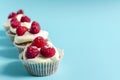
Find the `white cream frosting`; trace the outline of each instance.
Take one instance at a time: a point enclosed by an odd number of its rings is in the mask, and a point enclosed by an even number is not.
[[[40,30],[40,32],[36,34],[31,34],[30,32],[26,32],[25,34],[21,36],[15,35],[14,42],[18,44],[26,42],[33,41],[36,37],[40,36],[44,38],[45,39],[49,38],[48,37],[48,32],[43,30]]]
[[[21,22],[21,26],[24,26],[28,28],[29,30],[31,26],[31,24],[33,22]],[[25,16],[22,14],[18,14],[16,17],[18,21],[20,21],[22,16]],[[10,27],[10,31],[16,34],[16,28],[14,28]]]
[[[32,22],[33,21],[29,22],[21,22],[21,26],[24,26],[28,28],[29,29],[30,29]],[[22,14],[18,14],[18,16],[16,17],[18,21],[20,21],[22,16],[25,16]]]
[[[21,22],[21,26],[24,26],[28,28],[29,30],[31,27],[32,22]]]
[[[25,16],[22,14],[18,14],[16,17],[18,21],[20,21],[22,16]]]
[[[11,19],[10,17],[4,24],[5,27],[10,27],[10,23]],[[18,21],[20,21],[22,16],[24,15],[22,14],[18,14],[16,17]]]
[[[50,58],[46,58],[44,57],[40,54],[37,54],[39,55],[32,59],[27,59],[25,55],[26,54],[26,50],[29,45],[26,47],[22,54],[23,58],[23,60],[34,62],[39,63],[43,62],[47,62],[56,61],[60,59],[60,57],[58,56],[60,56],[58,51],[56,47],[49,41],[47,42],[49,46],[50,47],[54,47],[56,52],[54,56]],[[37,49],[40,50],[40,49],[41,48]]]
[[[29,29],[30,29],[32,22],[21,22],[21,26],[24,26],[28,28]],[[16,34],[16,28],[14,28],[10,27],[10,31]]]
[[[10,27],[10,30],[11,32],[16,34],[16,28],[14,28]]]
[[[6,28],[9,28],[11,32],[16,33],[16,28],[12,28],[11,25],[10,20],[11,22],[11,18],[7,20],[4,25]],[[24,15],[22,14],[18,14],[16,17],[18,21],[20,21],[22,16]]]
[[[4,24],[4,26],[9,28],[10,27],[10,23],[11,19],[8,19]]]

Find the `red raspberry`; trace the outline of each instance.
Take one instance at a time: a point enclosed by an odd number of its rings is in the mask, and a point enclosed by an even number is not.
[[[17,21],[17,18],[15,17],[13,17],[10,22]]]
[[[24,26],[19,26],[16,31],[16,32],[18,36],[22,36],[27,30],[28,32],[28,28]]]
[[[27,46],[26,57],[30,59],[31,58],[35,58],[38,54],[39,52],[37,47],[35,46],[29,46],[28,48]]]
[[[8,19],[16,16],[17,14],[15,12],[11,12],[8,17]]]
[[[11,21],[11,26],[12,28],[16,28],[21,25],[20,22],[14,19]]]
[[[40,26],[38,22],[34,21],[33,21],[31,25],[30,32],[30,33],[35,34],[39,33],[40,29]]]
[[[24,14],[24,11],[21,9],[17,11],[17,14]]]
[[[53,47],[49,47],[43,46],[45,47],[42,47],[40,51],[41,55],[42,55],[47,58],[53,57],[54,56],[56,51],[55,50]]]
[[[22,22],[30,22],[32,20],[30,18],[26,16],[22,16],[21,21]]]
[[[39,36],[37,37],[33,40],[32,45],[37,47],[40,48],[48,44],[47,43],[47,42],[43,37]]]

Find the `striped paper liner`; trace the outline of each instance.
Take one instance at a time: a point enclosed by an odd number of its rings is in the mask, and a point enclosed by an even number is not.
[[[9,29],[6,33],[8,37],[9,37],[12,42],[14,41],[14,39],[15,35],[11,34],[9,34]]]
[[[57,62],[49,62],[45,63],[47,62],[41,63],[33,63],[29,62],[31,63],[25,62],[23,62],[24,66],[28,72],[32,75],[37,76],[47,76],[53,74],[55,72],[56,72],[57,69],[59,64],[59,61],[55,61]]]
[[[63,50],[59,49],[58,50],[60,54],[60,59],[56,61],[46,62],[42,62],[38,63],[32,62],[25,60],[22,59],[22,56],[19,56],[21,61],[22,61],[23,64],[25,68],[28,72],[29,73],[34,76],[42,76],[40,77],[45,76],[47,76],[52,74],[55,73],[58,68],[60,61],[63,56]],[[21,53],[20,55],[22,55]]]
[[[27,44],[23,46],[24,45],[18,45],[14,43],[16,42],[13,42],[13,45],[18,49],[19,53],[23,52],[26,46],[31,44],[32,43]]]
[[[27,45],[23,46],[17,45],[14,43],[13,43],[16,48],[18,49],[19,53],[23,52],[26,46]]]

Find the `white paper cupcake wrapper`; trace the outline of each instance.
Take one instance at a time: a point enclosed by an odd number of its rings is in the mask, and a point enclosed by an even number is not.
[[[16,48],[17,48],[20,54],[23,50],[24,52],[24,50],[26,46],[25,44],[25,46],[21,46],[17,45],[14,43],[13,43]]]
[[[20,54],[22,51],[24,51],[24,50],[26,46],[17,46],[17,48]]]
[[[45,76],[47,76],[52,74],[55,73],[58,68],[60,61],[63,55],[63,50],[60,50],[59,48],[60,56],[60,60],[48,62],[42,62],[38,63],[27,61],[21,59],[23,58],[19,56],[21,61],[22,61],[23,64],[26,70],[32,75],[37,76],[42,76],[40,77]],[[21,54],[20,53],[20,55],[21,55]]]
[[[15,35],[7,33],[9,32],[9,29],[6,33],[12,42],[14,41],[14,39]]]
[[[30,63],[32,62],[28,63],[30,62],[25,62],[23,61],[24,66],[28,72],[32,75],[37,76],[47,76],[52,74],[55,73],[58,67],[59,63],[59,61],[55,62],[51,62],[47,63],[49,62],[39,63]]]

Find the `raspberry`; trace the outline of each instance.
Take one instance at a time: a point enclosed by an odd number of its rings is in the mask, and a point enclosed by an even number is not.
[[[13,17],[10,22],[17,21],[17,18],[15,17]]]
[[[40,51],[41,55],[42,55],[47,58],[53,57],[54,56],[56,51],[55,50],[53,47],[49,47],[43,46],[45,47],[42,47]]]
[[[17,14],[15,12],[11,12],[8,17],[8,19],[16,16]]]
[[[16,28],[21,25],[20,22],[15,19],[14,18],[11,22],[11,26],[12,28]]]
[[[40,26],[38,22],[34,21],[33,21],[31,25],[30,32],[30,33],[35,34],[39,33],[40,29]]]
[[[21,21],[22,22],[30,22],[32,20],[30,18],[26,16],[22,16]]]
[[[40,48],[48,44],[47,43],[47,42],[43,37],[39,36],[37,37],[33,40],[32,45],[37,47]]]
[[[16,32],[18,36],[22,36],[27,30],[28,32],[28,28],[24,26],[19,26],[16,31]]]
[[[17,11],[17,14],[24,14],[24,11],[21,9]]]
[[[37,47],[35,46],[29,46],[28,48],[27,46],[26,57],[30,59],[31,58],[35,58],[38,54],[39,52]]]

